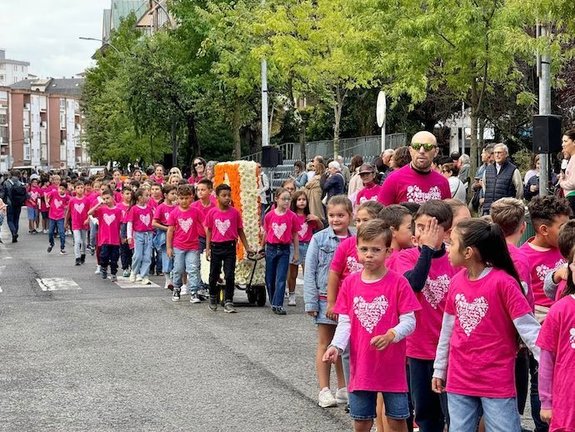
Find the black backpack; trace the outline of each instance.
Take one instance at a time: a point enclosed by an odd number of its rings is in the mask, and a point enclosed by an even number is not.
[[[11,179],[6,181],[12,185],[9,192],[10,204],[14,206],[22,207],[26,201],[28,196],[26,188],[24,184],[19,181],[15,182]]]

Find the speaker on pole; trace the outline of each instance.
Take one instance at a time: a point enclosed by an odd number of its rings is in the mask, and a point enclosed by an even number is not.
[[[535,115],[533,118],[533,149],[534,153],[539,154],[543,153],[548,154],[552,154],[561,151],[562,144],[561,116],[553,115]]]
[[[263,146],[262,149],[262,153],[261,166],[265,168],[274,168],[283,163],[283,158],[281,153],[277,147],[269,146]]]

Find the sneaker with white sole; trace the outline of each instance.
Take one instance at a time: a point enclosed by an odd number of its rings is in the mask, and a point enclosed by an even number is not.
[[[319,392],[318,401],[318,405],[322,408],[336,407],[337,406],[337,402],[330,389],[326,387]]]
[[[190,299],[190,303],[197,304],[197,303],[201,303],[201,300],[198,294],[196,293],[192,293]]]
[[[174,288],[172,296],[172,301],[175,302],[179,302],[180,300],[180,289],[176,288]]]
[[[141,282],[143,281],[143,277],[138,275],[135,279],[136,282]]]
[[[123,272],[122,276],[125,278],[129,278],[131,273],[129,269],[125,269],[127,270],[123,270]]]
[[[290,293],[289,296],[288,302],[288,306],[296,306],[296,297],[295,293]]]
[[[181,291],[181,295],[185,295],[189,294],[189,292],[188,288],[186,284],[184,284],[183,286],[182,284]]]
[[[225,302],[224,307],[224,312],[229,313],[237,313],[237,311],[235,308],[233,303],[231,302]]]
[[[145,278],[142,278],[140,282],[141,282],[142,285],[151,285],[151,282],[148,277],[143,277]]]
[[[94,273],[97,274],[99,274],[101,271],[101,266],[99,265],[98,264]]]
[[[335,396],[338,405],[347,404],[348,402],[348,392],[346,387],[341,388],[337,389]]]
[[[136,276],[135,272],[132,271],[130,274],[129,279],[130,282],[135,282],[136,280]]]
[[[117,276],[115,275],[111,275],[110,277],[110,281],[113,282],[117,282]]]

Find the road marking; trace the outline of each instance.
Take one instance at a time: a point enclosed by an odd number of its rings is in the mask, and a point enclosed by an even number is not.
[[[125,289],[146,288],[159,288],[159,285],[155,284],[152,281],[150,285],[144,285],[139,282],[132,282],[127,278],[119,277],[116,283],[120,288]]]
[[[37,278],[36,280],[43,291],[51,291],[74,290],[79,290],[81,289],[79,285],[71,279],[61,278]]]
[[[4,266],[0,266],[0,278],[1,278],[3,273],[6,268],[5,264]],[[4,292],[3,291],[1,287],[0,288],[0,293]]]

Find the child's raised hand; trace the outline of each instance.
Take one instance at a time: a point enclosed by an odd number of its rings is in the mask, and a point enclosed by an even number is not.
[[[540,419],[546,423],[550,424],[550,422],[552,418],[552,410],[550,409],[541,409],[540,412]]]
[[[316,311],[309,311],[306,313],[310,316],[315,318],[316,316],[317,318],[318,312]]]
[[[445,391],[444,384],[444,380],[439,378],[433,378],[432,381],[432,391],[439,394],[444,392]]]
[[[557,281],[559,282],[562,280],[567,280],[568,276],[568,274],[567,267],[562,267],[554,271],[553,278],[553,282]]]
[[[382,350],[386,348],[389,344],[391,344],[395,337],[395,332],[391,329],[390,329],[383,335],[374,336],[369,343],[373,346],[378,350]]]
[[[419,238],[419,247],[424,245],[430,248],[435,249],[437,244],[439,240],[439,230],[437,220],[436,218],[431,218],[426,224]]]
[[[306,218],[306,221],[310,222],[313,221],[318,221],[320,220],[318,216],[312,214],[308,214]]]
[[[338,349],[334,346],[329,346],[322,358],[322,361],[326,363],[336,363],[337,359],[338,359],[339,353]]]

